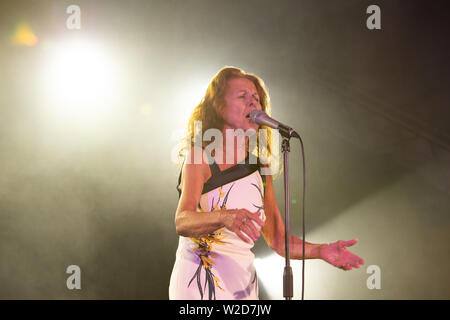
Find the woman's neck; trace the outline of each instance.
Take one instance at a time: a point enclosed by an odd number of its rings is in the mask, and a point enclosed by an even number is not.
[[[240,136],[230,135],[228,138],[224,129],[223,136],[223,142],[222,146],[218,146],[214,156],[217,162],[225,165],[225,167],[234,165],[243,161],[247,156],[248,144],[249,136]]]

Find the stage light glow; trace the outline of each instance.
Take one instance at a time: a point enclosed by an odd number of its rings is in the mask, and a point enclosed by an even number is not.
[[[150,117],[154,111],[152,105],[148,102],[144,102],[146,103],[141,104],[139,108],[140,113],[141,115],[146,117]]]
[[[178,128],[186,126],[188,122],[190,116],[195,107],[200,103],[205,93],[209,83],[209,79],[205,77],[204,79],[195,81],[191,81],[188,83],[181,84],[183,85],[177,89],[177,97],[175,103],[175,109],[178,115],[176,124]]]
[[[206,92],[210,79],[206,77],[203,78],[191,80],[187,83],[183,83],[175,89],[176,94],[173,102],[176,116],[173,119],[173,127],[171,131],[171,140],[177,143],[171,150],[171,159],[172,163],[178,163],[178,154],[182,146],[180,139],[184,138],[187,132],[187,125],[190,117],[194,109],[201,101]]]
[[[102,44],[82,39],[84,40],[72,40],[71,42],[54,44],[50,49],[50,53],[41,74],[45,75],[45,86],[46,98],[51,110],[47,110],[66,126],[67,120],[83,125],[90,123],[95,123],[112,115],[113,106],[117,101],[119,94],[121,76],[116,62],[108,50]]]
[[[276,300],[280,300],[284,299],[283,294],[283,273],[285,265],[285,259],[277,254],[274,253],[262,258],[255,258],[254,263],[260,283],[265,289],[269,299]],[[320,261],[305,261],[305,266],[306,270],[305,275],[305,299],[320,299],[320,292],[315,287],[322,285],[320,281],[317,267]],[[294,300],[301,300],[301,286],[302,264],[302,260],[291,260],[290,263],[292,268],[294,281]],[[308,286],[308,283],[314,284]]]
[[[11,37],[11,42],[13,45],[30,46],[34,46],[38,43],[38,39],[36,35],[34,33],[29,25],[25,22],[20,22],[17,26],[12,36]]]
[[[283,299],[283,285],[282,287],[284,262],[283,258],[275,254],[271,254],[267,256],[262,258],[255,258],[254,263],[257,273],[258,279],[262,284],[266,290],[269,298],[273,300],[278,299]]]

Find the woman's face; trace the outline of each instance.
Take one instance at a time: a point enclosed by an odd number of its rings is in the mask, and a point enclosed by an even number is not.
[[[228,84],[225,96],[226,105],[223,112],[223,117],[225,124],[223,129],[242,129],[245,131],[249,129],[253,129],[257,132],[259,125],[251,121],[246,117],[253,109],[261,110],[260,99],[259,95],[254,84],[251,80],[244,78],[235,78],[228,81]]]

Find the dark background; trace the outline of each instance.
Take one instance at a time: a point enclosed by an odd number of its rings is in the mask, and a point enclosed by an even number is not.
[[[263,77],[271,96],[273,117],[296,128],[305,143],[307,174],[307,241],[317,243],[358,238],[360,242],[351,249],[367,262],[360,268],[347,273],[320,261],[306,261],[306,299],[449,299],[450,185],[449,22],[446,1],[267,1],[263,0],[219,1],[196,0],[174,1],[39,1],[1,1],[0,13],[0,299],[168,299],[168,286],[178,241],[173,223],[178,197],[175,187],[180,169],[170,158],[176,142],[171,135],[185,125],[186,116],[202,96],[199,90],[188,104],[183,97],[192,87],[205,86],[220,68],[229,64]],[[76,37],[88,37],[108,46],[111,54],[121,61],[121,97],[113,101],[110,110],[88,128],[73,125],[69,117],[57,126],[48,119],[48,106],[41,90],[49,46]],[[260,238],[254,251],[264,269],[260,271],[261,299],[281,299],[282,264]],[[300,147],[293,141],[291,155],[292,231],[300,236]],[[40,41],[33,47],[13,45],[10,39],[19,21],[26,21]],[[381,8],[381,30],[366,29],[366,8],[373,3]],[[81,6],[81,30],[66,29],[67,7],[72,3]],[[66,289],[66,268],[73,264],[81,267],[81,290]],[[366,283],[369,265],[379,265],[381,272],[381,289],[368,290]],[[279,207],[283,209],[283,176],[274,180]],[[296,291],[300,285],[300,273],[295,273]]]

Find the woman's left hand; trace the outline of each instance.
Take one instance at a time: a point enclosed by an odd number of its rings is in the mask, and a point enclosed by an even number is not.
[[[325,244],[320,246],[320,258],[334,266],[340,268],[344,270],[350,270],[353,268],[359,268],[360,265],[364,264],[364,260],[349,251],[345,247],[352,246],[357,243],[358,239],[354,239],[346,241],[340,240],[329,244]]]

